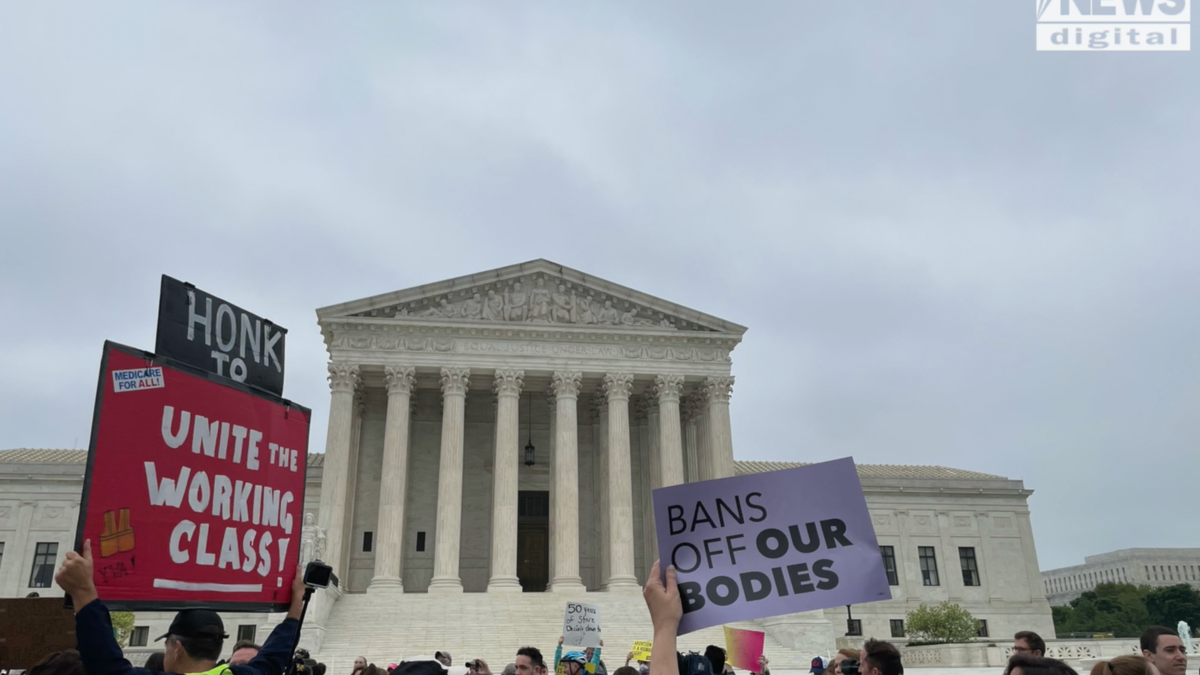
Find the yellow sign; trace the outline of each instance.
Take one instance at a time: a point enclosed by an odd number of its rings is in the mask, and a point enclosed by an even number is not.
[[[632,648],[633,660],[641,662],[648,662],[651,660],[652,648],[652,642],[648,641],[635,641]]]

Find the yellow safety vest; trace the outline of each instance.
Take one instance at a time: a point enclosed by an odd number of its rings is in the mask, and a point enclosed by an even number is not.
[[[223,664],[209,670],[199,673],[192,673],[187,675],[223,675],[226,673],[231,673],[229,664]]]

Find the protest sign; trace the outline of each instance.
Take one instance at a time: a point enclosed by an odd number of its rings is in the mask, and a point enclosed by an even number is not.
[[[580,603],[568,603],[565,611],[563,631],[564,646],[593,647],[599,647],[601,638],[600,614],[598,606]]]
[[[632,651],[632,660],[640,662],[650,662],[652,653],[652,641],[634,641]]]
[[[84,538],[91,540],[96,584],[101,598],[113,609],[166,610],[203,606],[232,611],[286,609],[299,556],[310,410],[187,366],[128,347],[105,343],[76,542],[78,550]]]
[[[679,635],[720,624],[888,599],[891,595],[874,531],[853,460],[847,458],[798,468],[667,487],[653,490],[653,502],[659,548],[665,563],[676,567],[684,613],[679,629]]]
[[[736,668],[758,673],[762,670],[758,662],[764,651],[765,633],[758,631],[740,629],[724,626],[726,645],[726,662]]]
[[[283,394],[286,329],[186,283],[163,274],[160,296],[157,335],[155,352],[161,356],[171,358],[278,396]]]

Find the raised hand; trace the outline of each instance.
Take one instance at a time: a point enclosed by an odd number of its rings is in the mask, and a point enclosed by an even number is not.
[[[76,612],[94,600],[98,599],[98,595],[94,581],[93,563],[90,540],[84,539],[81,554],[71,551],[67,552],[64,562],[55,575],[55,581],[71,598]]]
[[[683,612],[678,588],[676,571],[673,566],[669,566],[666,571],[664,584],[660,570],[660,562],[655,561],[644,589],[643,595],[651,615],[652,623],[656,632],[661,628],[668,628],[673,632],[677,631]]]

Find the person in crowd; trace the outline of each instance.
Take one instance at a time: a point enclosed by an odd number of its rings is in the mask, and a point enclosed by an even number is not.
[[[325,675],[327,668],[326,664],[322,663],[317,663],[313,668],[313,675]]]
[[[359,656],[355,658],[353,666],[352,675],[360,675],[361,671],[365,669],[367,665],[367,661],[364,656]]]
[[[732,671],[731,667],[726,661],[727,655],[725,649],[715,645],[708,645],[703,654],[709,661],[712,667],[712,673],[717,675]]]
[[[516,667],[515,663],[511,663],[506,665],[502,675],[516,675]]]
[[[1018,654],[1011,657],[1006,669],[1004,675],[1078,675],[1073,669],[1062,661],[1041,657],[1036,657],[1029,655]]]
[[[1107,661],[1101,661],[1094,665],[1091,671],[1091,675],[1156,675],[1156,670],[1149,660],[1142,656],[1131,654],[1117,657]]]
[[[547,666],[539,649],[529,646],[518,649],[514,665],[516,675],[547,675]],[[476,659],[478,675],[493,675],[486,661],[482,659]],[[562,637],[558,648],[561,650]]]
[[[80,653],[75,650],[65,650],[49,654],[27,671],[27,675],[84,675],[84,669]]]
[[[600,657],[603,644],[602,639],[600,648],[586,648],[583,653],[585,657],[585,671],[588,673],[594,673],[597,675],[607,675],[607,670]],[[558,640],[553,663],[557,666],[564,659],[563,652],[564,637],[560,636]]]
[[[434,656],[437,661],[447,668],[452,666],[452,659],[451,654],[447,651],[437,651]]]
[[[638,675],[638,671],[634,668],[629,666],[623,666],[614,671],[613,675]]]
[[[393,675],[445,675],[448,667],[435,657],[420,656],[405,659],[393,669]]]
[[[228,661],[229,665],[239,665],[247,663],[256,656],[261,648],[260,646],[250,641],[243,640],[236,643],[233,648],[233,651]]]
[[[860,655],[858,651],[847,648],[842,648],[830,659],[827,669],[831,675],[843,675],[840,668],[843,661],[850,660],[857,663]]]
[[[1187,657],[1185,648],[1176,630],[1160,626],[1153,626],[1146,630],[1140,638],[1140,644],[1142,655],[1152,663],[1162,675],[1185,675],[1187,667]]]
[[[1025,655],[1037,657],[1044,657],[1046,648],[1045,642],[1037,633],[1030,631],[1020,631],[1014,635],[1014,642],[1012,650],[1014,655]]]
[[[586,669],[588,664],[588,660],[586,654],[580,651],[571,651],[561,656],[558,662],[564,664],[564,671],[565,675],[586,675]],[[560,646],[559,651],[562,651]]]
[[[150,654],[143,667],[146,670],[156,672],[162,672],[164,668],[164,662],[165,652],[157,651]]]
[[[897,648],[890,643],[872,638],[866,641],[859,654],[860,670],[861,675],[903,675],[903,667],[900,654]]]
[[[90,540],[84,539],[81,553],[69,551],[54,580],[71,598],[75,612],[77,644],[86,675],[128,675],[148,672],[133,667],[123,654],[115,638],[108,609],[99,598],[95,584]],[[158,639],[166,639],[163,671],[173,673],[206,673],[216,668],[226,635],[219,615],[211,610],[190,609],[178,612],[167,633]],[[289,666],[303,606],[304,585],[302,569],[297,569],[292,587],[292,601],[286,618],[273,630],[257,656],[248,663],[234,666],[223,666],[220,672],[236,675],[282,675]]]
[[[368,664],[362,671],[362,675],[385,675],[385,671],[374,664]]]
[[[769,661],[765,654],[759,657],[757,661],[757,669],[751,672],[751,675],[771,675],[768,667]],[[824,671],[824,659],[822,658],[821,668],[822,666],[822,674]]]

